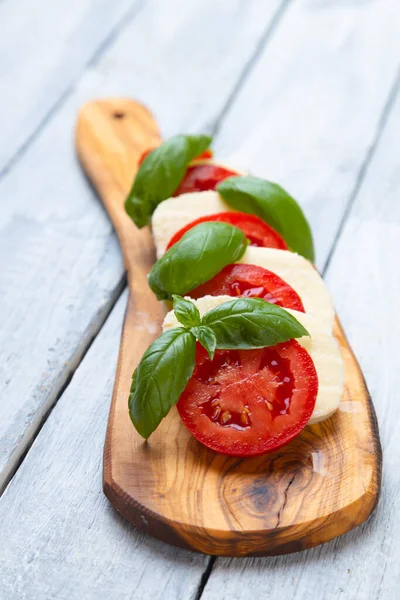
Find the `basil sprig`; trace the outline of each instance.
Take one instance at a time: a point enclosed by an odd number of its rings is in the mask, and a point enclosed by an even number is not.
[[[292,338],[298,338],[308,335],[307,331],[299,321],[283,308],[259,298],[240,298],[225,302],[206,313],[201,320],[202,325],[212,330],[217,340],[217,349],[246,349],[273,346]]]
[[[216,189],[225,201],[233,208],[243,212],[257,215],[281,234],[290,249],[302,255],[311,261],[315,258],[313,242],[310,227],[302,210],[295,200],[282,188],[278,185],[254,176],[235,176],[226,179],[217,185]]]
[[[193,227],[156,262],[149,274],[149,285],[159,300],[171,298],[173,294],[183,295],[205,282],[211,279],[226,266],[239,260],[245,252],[248,242],[243,232],[239,229],[227,223],[219,222],[206,222]]]
[[[184,176],[190,161],[209,148],[212,141],[211,136],[201,135],[177,135],[167,140],[148,154],[140,166],[125,204],[126,211],[138,227],[141,228],[148,224],[155,209],[160,202],[170,197],[178,187]]]
[[[140,435],[147,439],[178,400],[193,373],[195,365],[196,339],[206,349],[212,359],[216,348],[225,349],[251,349],[269,346],[292,339],[309,335],[306,329],[289,313],[282,308],[260,299],[250,298],[242,298],[229,301],[209,311],[201,317],[197,308],[191,301],[174,295],[174,313],[181,326],[166,331],[147,349],[133,375],[129,399],[129,411],[132,422]]]

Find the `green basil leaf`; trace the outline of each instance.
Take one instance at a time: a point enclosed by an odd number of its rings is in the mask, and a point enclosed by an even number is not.
[[[179,322],[186,328],[196,327],[196,326],[200,325],[200,321],[201,319],[199,311],[193,302],[187,300],[178,295],[173,295],[173,309],[176,317]]]
[[[248,349],[272,346],[293,338],[298,338],[309,335],[307,331],[299,321],[288,312],[279,306],[269,303],[262,299],[254,298],[239,298],[222,304],[203,315],[201,323],[212,329],[217,339],[217,348],[228,349]]]
[[[206,222],[193,227],[156,262],[149,274],[149,284],[159,300],[169,299],[173,294],[184,295],[201,284],[211,279],[227,265],[235,262],[242,257],[249,242],[241,230],[227,223],[219,222]]]
[[[209,147],[212,141],[211,136],[201,135],[177,135],[167,140],[148,154],[140,166],[125,204],[126,211],[138,227],[141,228],[148,224],[157,205],[162,201],[170,197],[178,187],[184,176],[190,162]]]
[[[129,409],[130,417],[136,429],[141,436],[147,439],[168,413],[172,405],[177,402],[193,372],[195,363],[196,342],[194,336],[188,331],[182,328],[175,328],[165,332],[148,347],[132,377],[132,384],[129,399]]]
[[[235,176],[226,179],[217,185],[216,190],[231,207],[240,211],[257,215],[281,234],[290,249],[302,255],[311,261],[315,258],[313,242],[310,227],[302,210],[296,201],[282,188],[278,185],[253,176]]]
[[[192,327],[191,332],[196,338],[199,342],[207,351],[211,360],[214,358],[214,355],[217,344],[217,340],[215,335],[211,328],[202,325],[200,326]]]

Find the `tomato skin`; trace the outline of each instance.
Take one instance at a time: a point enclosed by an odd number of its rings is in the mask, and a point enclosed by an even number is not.
[[[215,190],[218,183],[229,177],[237,175],[237,172],[225,168],[211,163],[202,163],[198,164],[193,164],[187,168],[186,175],[173,195],[175,197],[185,193],[200,192],[202,191]]]
[[[235,264],[226,266],[214,278],[187,293],[192,299],[197,299],[207,295],[216,296],[228,295],[234,297],[253,297],[262,298],[269,302],[288,309],[305,312],[301,299],[295,291],[283,280],[277,275],[259,266],[243,264]]]
[[[156,147],[151,147],[145,150],[141,155],[138,161],[138,166],[139,166],[143,163],[145,159],[148,155],[152,151],[157,147],[155,146]]]
[[[195,158],[194,161],[207,160],[211,159],[213,156],[213,151],[210,149],[208,149],[206,150]]]
[[[228,223],[242,230],[253,246],[266,247],[287,250],[288,248],[282,237],[270,226],[256,215],[246,213],[230,211],[227,211],[201,217],[191,222],[174,234],[167,246],[167,250],[182,238],[184,234],[199,223],[216,221]]]
[[[289,442],[301,432],[308,422],[314,409],[318,391],[318,379],[314,364],[308,352],[294,339],[273,347],[254,350],[217,350],[213,362],[198,344],[195,370],[176,406],[184,424],[197,440],[212,450],[224,454],[246,457],[272,452]]]

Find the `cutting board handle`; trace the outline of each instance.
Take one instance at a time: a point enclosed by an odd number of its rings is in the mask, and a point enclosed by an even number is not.
[[[142,262],[142,253],[150,251],[151,256],[148,261],[150,268],[154,258],[150,233],[148,228],[139,231],[125,212],[124,203],[138,168],[138,161],[143,151],[160,143],[160,136],[157,124],[149,111],[139,103],[122,98],[96,100],[85,104],[79,112],[76,129],[76,146],[79,159],[87,175],[102,200],[117,233],[129,278],[136,269],[139,257]]]

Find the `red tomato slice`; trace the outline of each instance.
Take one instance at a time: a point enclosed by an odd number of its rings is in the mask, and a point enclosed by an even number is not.
[[[233,264],[227,266],[212,279],[187,293],[192,298],[197,299],[207,295],[216,296],[227,295],[235,297],[249,297],[262,298],[269,302],[285,308],[305,312],[303,304],[298,294],[282,279],[277,275],[259,266],[243,264]]]
[[[213,155],[213,154],[212,150],[207,150],[205,151],[195,158],[195,160],[204,160],[211,159]],[[157,147],[153,147],[146,149],[142,154],[139,159],[138,164],[140,166],[146,157],[150,152],[156,148]]]
[[[195,370],[177,404],[178,410],[184,424],[196,439],[216,452],[238,456],[251,456],[271,452],[286,444],[299,434],[311,417],[318,393],[318,379],[314,364],[308,353],[295,339],[269,348],[253,350],[217,350],[214,359],[210,360],[205,350],[198,345]]]
[[[200,191],[214,190],[217,184],[221,181],[229,177],[237,175],[237,172],[232,171],[220,166],[207,163],[202,164],[195,164],[188,167],[186,174],[173,196],[178,196],[185,193]]]
[[[256,215],[239,212],[232,212],[228,211],[205,216],[197,219],[191,222],[176,233],[171,239],[168,244],[167,249],[179,241],[184,234],[189,230],[200,223],[214,221],[220,221],[228,223],[241,229],[249,240],[252,246],[268,247],[287,250],[288,248],[282,237],[270,226]]]

